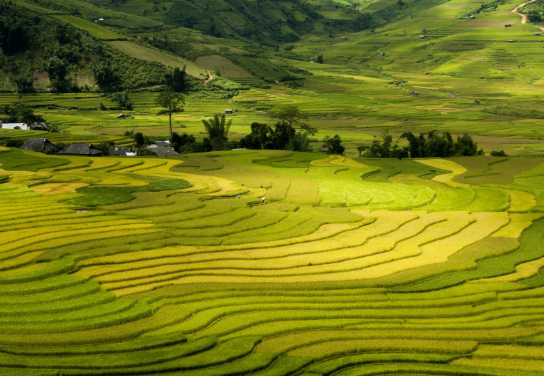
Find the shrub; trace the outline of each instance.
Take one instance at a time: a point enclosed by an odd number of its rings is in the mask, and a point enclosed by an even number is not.
[[[500,151],[491,151],[490,155],[494,157],[508,157],[508,155],[502,150]]]

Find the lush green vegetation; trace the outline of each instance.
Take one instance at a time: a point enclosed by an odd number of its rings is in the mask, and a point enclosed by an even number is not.
[[[221,376],[368,375],[391,374],[487,376],[534,376],[543,374],[544,224],[544,156],[542,121],[542,45],[535,17],[541,13],[539,0],[516,10],[531,17],[525,24],[513,10],[521,1],[395,1],[313,0],[266,1],[226,0],[191,1],[99,0],[0,0],[0,116],[3,123],[47,121],[53,132],[0,128],[0,375],[168,375]],[[60,144],[91,143],[108,153],[116,146],[136,146],[137,156],[79,157],[28,152],[15,148],[32,136]],[[179,155],[160,158],[143,146],[167,138]]]

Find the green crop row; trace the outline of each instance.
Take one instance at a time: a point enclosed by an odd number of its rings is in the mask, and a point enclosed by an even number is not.
[[[185,336],[176,333],[171,335],[163,336],[157,336],[110,343],[78,346],[40,347],[36,346],[29,347],[11,346],[4,346],[0,347],[1,352],[8,354],[31,356],[71,356],[97,354],[127,353],[135,351],[149,350],[184,343],[187,341]]]
[[[14,319],[39,321],[44,316],[24,318],[25,315],[38,315],[60,313],[70,312],[77,316],[77,314],[70,311],[75,311],[91,307],[102,304],[109,303],[115,300],[115,296],[108,292],[100,290],[92,294],[74,298],[75,299],[65,299],[61,301],[45,302],[39,302],[28,304],[18,304],[5,306],[0,309],[0,314],[4,317],[0,318],[0,322],[7,320],[9,316],[15,316],[18,318]]]
[[[357,355],[343,356],[329,360],[323,361],[312,365],[305,369],[305,372],[312,372],[323,375],[329,375],[346,368],[350,368],[356,366],[377,363],[383,364],[390,363],[447,363],[456,358],[456,355],[428,354],[394,353],[388,353],[386,354],[361,354]]]
[[[190,363],[196,355],[202,352],[211,356],[209,350],[215,346],[216,342],[214,338],[204,338],[199,340],[177,344],[156,348],[138,350],[133,349],[129,355],[126,352],[102,354],[85,354],[85,361],[83,365],[81,359],[77,354],[73,356],[39,356],[34,354],[20,355],[4,355],[0,354],[0,366],[9,367],[41,368],[48,369],[92,369],[139,368],[152,365],[170,362],[174,360],[186,358],[185,363]]]
[[[60,357],[56,358],[46,357],[20,357],[19,363],[15,357],[4,357],[5,359],[0,359],[0,364],[10,367],[33,367],[60,369],[66,369],[68,374],[73,375],[83,374],[104,375],[136,375],[186,371],[222,365],[245,357],[251,353],[256,343],[260,341],[260,337],[248,337],[230,341],[215,346],[215,338],[205,338],[192,342],[171,346],[156,350],[143,350],[140,354],[134,353],[134,357],[128,357],[124,354],[98,355],[88,355],[90,363],[81,364],[78,357]],[[9,364],[11,360],[14,364]]]
[[[98,283],[88,282],[90,283],[83,283],[72,286],[55,288],[53,291],[48,291],[40,293],[35,293],[27,295],[19,295],[15,296],[5,295],[0,295],[0,304],[3,307],[17,305],[25,306],[31,304],[53,303],[59,301],[65,301],[93,294],[100,290],[100,287]]]

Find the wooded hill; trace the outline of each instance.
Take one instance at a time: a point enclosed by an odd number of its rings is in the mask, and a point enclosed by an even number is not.
[[[277,82],[290,82],[303,79],[304,73],[286,64],[270,61],[268,55],[280,49],[280,44],[298,41],[302,35],[312,34],[329,35],[358,31],[371,28],[384,22],[367,13],[361,13],[353,7],[336,5],[332,9],[326,2],[314,4],[301,0],[278,2],[273,1],[219,0],[200,1],[178,0],[174,2],[121,0],[92,0],[88,2],[79,0],[23,0],[15,2],[1,0],[0,31],[0,91],[4,92],[41,90],[63,92],[73,92],[90,90],[111,91],[149,87],[164,83],[164,73],[171,68],[187,66],[188,75],[202,80],[208,76],[206,71],[211,67],[214,72],[217,68],[212,63],[201,65],[194,61],[200,57],[223,56],[229,64],[243,71],[241,76],[255,77],[249,84],[256,86]],[[241,90],[245,85],[223,82],[215,86],[216,90]],[[303,59],[293,53],[288,53],[290,58]]]

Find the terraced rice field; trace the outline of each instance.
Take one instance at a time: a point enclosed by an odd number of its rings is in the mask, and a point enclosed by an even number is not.
[[[544,371],[544,215],[540,181],[544,178],[544,161],[480,157],[445,160],[369,160],[282,151],[244,151],[186,155],[168,159],[144,158],[46,156],[3,147],[0,151],[0,205],[3,215],[0,232],[0,375],[237,375],[282,376],[411,374],[416,375],[537,375]]]

